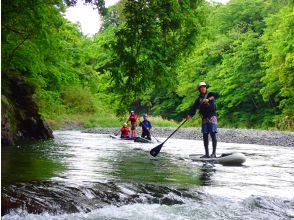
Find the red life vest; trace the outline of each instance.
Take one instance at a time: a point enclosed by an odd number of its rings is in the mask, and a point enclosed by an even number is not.
[[[132,125],[136,125],[137,123],[138,116],[134,114],[135,115],[130,115],[129,119],[128,120],[129,122],[130,120]]]
[[[129,135],[130,129],[127,127],[122,127],[121,130],[121,136],[124,137],[128,137]]]

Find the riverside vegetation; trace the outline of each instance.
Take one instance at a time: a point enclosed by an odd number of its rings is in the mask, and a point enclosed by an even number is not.
[[[294,101],[293,46],[294,14],[292,1],[232,0],[225,5],[201,1],[177,0],[155,1],[142,0],[138,1],[124,0],[109,8],[104,7],[103,1],[84,0],[96,6],[103,17],[103,24],[99,33],[92,37],[82,35],[78,25],[68,22],[63,15],[66,8],[74,5],[76,1],[67,0],[39,1],[17,0],[12,2],[5,0],[2,3],[2,58],[2,97],[2,129],[12,134],[11,140],[22,132],[23,136],[31,136],[26,126],[29,120],[32,126],[39,124],[46,128],[46,123],[40,122],[41,115],[54,128],[61,128],[63,122],[69,120],[78,120],[86,127],[100,126],[105,127],[120,126],[128,111],[132,109],[139,113],[145,112],[158,117],[156,124],[164,126],[175,126],[177,121],[181,120],[194,101],[197,93],[196,86],[199,81],[206,81],[210,86],[209,90],[218,91],[222,96],[218,103],[220,126],[228,127],[294,130]],[[50,133],[36,134],[35,139],[51,137]],[[200,119],[194,119],[188,126],[198,124]],[[19,95],[26,91],[27,96]],[[164,121],[161,117],[172,121]]]

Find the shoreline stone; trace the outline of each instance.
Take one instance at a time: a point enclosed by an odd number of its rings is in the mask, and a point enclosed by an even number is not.
[[[218,137],[218,142],[249,144],[255,144],[277,146],[294,147],[294,132],[277,131],[273,131],[250,129],[243,129],[223,128],[219,128]],[[178,132],[174,134],[173,138],[182,139],[189,139],[202,140],[201,128],[181,128]],[[169,136],[176,128],[164,127],[157,127],[152,129],[152,133],[155,137],[160,138],[165,138]],[[85,133],[110,134],[117,133],[119,130],[119,128],[90,128],[81,131]]]

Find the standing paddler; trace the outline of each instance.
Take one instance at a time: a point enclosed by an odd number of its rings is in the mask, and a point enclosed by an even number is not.
[[[134,140],[136,137],[136,129],[138,116],[137,116],[133,110],[132,112],[131,110],[130,115],[128,119],[128,123],[130,120],[131,124],[131,136]]]
[[[202,129],[205,152],[205,155],[202,156],[202,158],[216,157],[217,137],[216,139],[217,127],[217,122],[216,105],[215,101],[219,96],[219,94],[215,92],[208,92],[207,90],[207,86],[205,82],[200,82],[198,85],[198,90],[200,94],[199,95],[189,112],[188,111],[187,119],[191,119],[195,114],[197,109],[199,109],[199,112],[202,118]],[[209,157],[209,142],[208,135],[210,134],[212,140],[213,150],[211,155]]]
[[[151,137],[150,130],[152,127],[151,123],[150,122],[147,117],[148,117],[146,113],[144,113],[143,116],[143,121],[139,123],[139,126],[143,127],[142,128],[142,133],[141,137],[146,139],[151,140]]]

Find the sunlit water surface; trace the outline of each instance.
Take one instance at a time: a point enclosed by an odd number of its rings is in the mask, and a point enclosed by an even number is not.
[[[164,146],[158,157],[154,158],[149,155],[149,150],[157,144],[143,144],[112,139],[107,135],[82,133],[78,131],[55,131],[55,140],[27,144],[7,149],[2,149],[2,219],[9,219],[294,219],[294,151],[293,147],[269,146],[246,144],[218,143],[218,153],[241,152],[246,155],[248,161],[242,166],[224,166],[217,164],[193,162],[189,159],[189,154],[203,154],[202,142],[194,140],[171,139]]]

